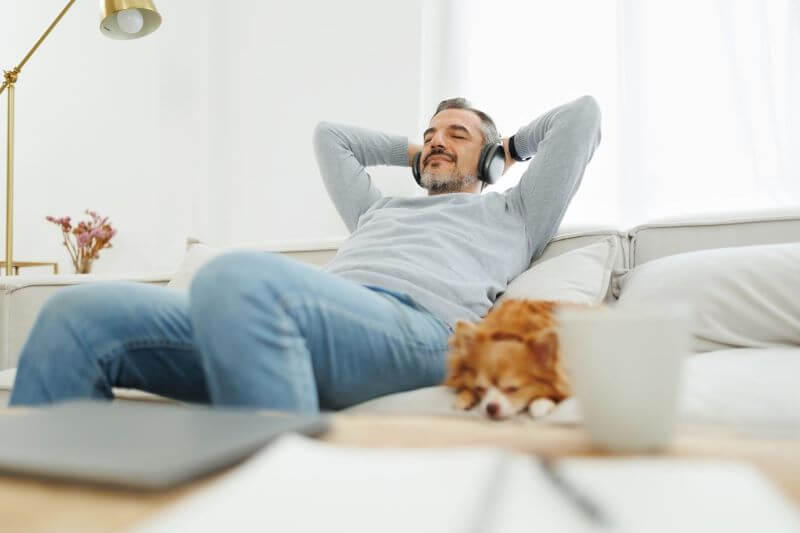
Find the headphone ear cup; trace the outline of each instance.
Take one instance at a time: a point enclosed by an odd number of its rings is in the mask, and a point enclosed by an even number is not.
[[[412,172],[415,179],[418,185],[422,188],[420,168],[421,155],[421,151],[414,156],[412,163]]]
[[[495,184],[502,176],[505,165],[505,152],[501,143],[497,143],[487,143],[482,149],[479,160],[478,169],[478,179],[488,184]]]

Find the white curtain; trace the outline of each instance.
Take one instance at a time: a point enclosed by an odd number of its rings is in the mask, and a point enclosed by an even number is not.
[[[508,135],[543,111],[583,94],[594,94],[603,109],[603,141],[566,216],[564,224],[609,223],[627,227],[649,220],[672,216],[800,205],[800,3],[796,0],[687,0],[666,2],[653,0],[564,0],[557,2],[542,0],[440,0],[438,14],[422,13],[439,24],[422,24],[428,42],[442,41],[441,51],[422,48],[442,66],[437,75],[423,71],[422,105],[431,112],[437,100],[457,94],[467,96],[496,119],[503,135]],[[523,168],[516,168],[495,188],[504,189],[518,180]]]

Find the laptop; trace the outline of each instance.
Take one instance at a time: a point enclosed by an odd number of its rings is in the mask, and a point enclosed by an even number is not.
[[[140,489],[162,489],[192,480],[243,460],[281,434],[292,432],[313,436],[323,433],[329,424],[324,416],[258,412],[250,410],[227,409],[144,402],[73,401],[0,417],[0,472],[50,477]]]

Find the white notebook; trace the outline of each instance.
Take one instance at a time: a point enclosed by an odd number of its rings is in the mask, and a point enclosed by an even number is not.
[[[218,481],[173,505],[135,529],[141,532],[205,531],[212,532],[236,531],[381,533],[450,532],[478,533],[611,531],[618,532],[743,532],[800,533],[797,509],[755,469],[743,463],[730,462],[660,459],[569,459],[556,462],[559,474],[602,513],[605,522],[594,521],[547,477],[534,458],[492,448],[410,449],[369,449],[337,446],[287,434]]]

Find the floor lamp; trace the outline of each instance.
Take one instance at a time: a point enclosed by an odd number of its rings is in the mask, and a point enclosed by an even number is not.
[[[18,262],[13,261],[13,189],[14,167],[14,103],[15,85],[23,67],[76,0],[69,0],[65,6],[18,65],[10,71],[4,71],[4,79],[0,92],[8,91],[6,187],[6,247],[5,258],[2,262],[7,276],[15,274],[20,266],[44,266],[52,263]],[[124,40],[140,38],[156,30],[161,25],[161,17],[151,0],[101,0],[101,14],[100,31],[109,38]]]

